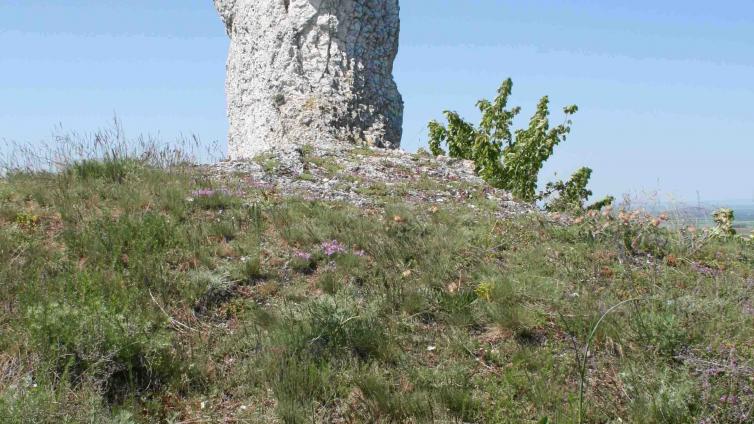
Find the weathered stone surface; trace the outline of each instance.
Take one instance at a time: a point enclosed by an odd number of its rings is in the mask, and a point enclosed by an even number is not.
[[[318,146],[345,143],[354,143],[386,148],[399,148],[402,133],[403,101],[392,76],[393,64],[398,49],[399,25],[399,0],[214,0],[231,40],[227,69],[228,114],[230,119],[229,154],[231,159],[249,158],[275,147],[302,144]]]

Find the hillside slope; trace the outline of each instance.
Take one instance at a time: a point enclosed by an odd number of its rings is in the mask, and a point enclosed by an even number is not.
[[[284,422],[288,423],[457,422],[664,422],[694,423],[751,422],[754,399],[754,248],[742,242],[712,239],[694,230],[667,228],[640,214],[597,214],[573,220],[544,215],[481,183],[466,163],[403,153],[360,149],[320,151],[305,148],[262,156],[253,161],[157,170],[130,159],[79,163],[58,174],[17,172],[0,181],[0,423],[58,422]]]

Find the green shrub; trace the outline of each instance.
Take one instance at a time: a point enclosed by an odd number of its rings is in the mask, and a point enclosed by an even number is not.
[[[544,192],[539,195],[540,199],[547,200],[545,207],[547,211],[560,212],[579,212],[585,210],[600,210],[613,204],[614,198],[609,196],[588,206],[584,203],[593,195],[592,191],[587,189],[593,171],[590,168],[584,167],[574,173],[567,182],[560,181],[548,183]]]
[[[279,402],[278,413],[286,422],[312,422],[312,412],[316,402],[323,403],[332,399],[339,386],[333,381],[354,363],[366,363],[390,359],[393,355],[392,343],[386,330],[372,310],[340,305],[344,301],[326,300],[312,302],[304,307],[294,309],[284,318],[273,324],[271,339],[272,347],[265,361],[264,379],[270,382]]]
[[[169,335],[161,330],[162,323],[157,317],[147,313],[135,313],[139,308],[120,297],[108,299],[95,294],[90,294],[78,299],[54,301],[27,308],[25,319],[32,344],[57,371],[63,377],[68,376],[71,382],[84,378],[98,383],[111,399],[116,399],[129,391],[136,393],[150,386],[155,387],[168,380],[174,367],[170,351],[171,344]],[[77,283],[85,285],[96,284],[88,280],[89,276],[81,276]]]
[[[552,127],[550,121],[549,99],[546,95],[540,101],[527,129],[511,130],[515,118],[521,111],[520,107],[507,108],[513,84],[511,79],[506,79],[501,86],[494,101],[481,100],[476,104],[482,115],[481,123],[476,127],[459,116],[457,112],[445,111],[447,127],[434,120],[429,123],[429,144],[431,152],[436,155],[445,155],[442,144],[447,144],[449,157],[473,161],[480,176],[493,186],[510,191],[518,198],[524,201],[533,202],[544,197],[537,195],[538,177],[543,165],[552,156],[555,147],[565,141],[571,130],[571,117],[579,110],[575,105],[564,107],[565,123]],[[585,189],[591,175],[591,169],[581,168],[568,183],[559,182],[548,184],[548,195],[559,193],[558,200],[551,208],[560,209],[583,208],[583,203],[592,193]],[[602,201],[594,206],[605,205],[612,202]]]

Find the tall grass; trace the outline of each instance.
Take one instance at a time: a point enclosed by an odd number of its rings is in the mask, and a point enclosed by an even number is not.
[[[10,172],[57,172],[78,163],[83,172],[87,172],[86,168],[96,162],[101,162],[113,168],[125,166],[124,162],[135,161],[148,166],[164,169],[177,166],[202,162],[213,162],[222,158],[223,153],[220,145],[217,141],[210,143],[203,142],[197,135],[181,136],[171,142],[166,142],[154,135],[139,135],[135,137],[128,137],[122,123],[116,116],[108,125],[91,133],[84,133],[73,131],[65,131],[61,126],[56,128],[49,141],[30,142],[5,141],[6,145],[0,157],[0,175],[6,175]]]

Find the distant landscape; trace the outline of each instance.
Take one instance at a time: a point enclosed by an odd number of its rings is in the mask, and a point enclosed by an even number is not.
[[[673,223],[680,225],[688,225],[704,228],[715,226],[711,216],[715,211],[723,208],[732,209],[735,217],[734,226],[738,231],[746,234],[754,230],[754,200],[736,199],[716,200],[682,201],[661,201],[656,199],[660,195],[642,195],[631,197],[618,203],[618,207],[630,210],[645,210],[653,214],[667,214]]]
[[[754,230],[754,201],[747,202],[740,200],[736,201],[705,202],[698,206],[687,206],[676,210],[679,214],[678,218],[689,221],[700,227],[708,227],[714,224],[711,217],[713,211],[722,208],[728,208],[734,210],[735,219],[734,228],[740,231],[748,232]]]

